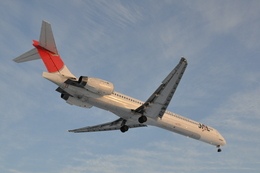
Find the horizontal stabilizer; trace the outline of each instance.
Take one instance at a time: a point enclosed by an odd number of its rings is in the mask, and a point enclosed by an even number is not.
[[[35,60],[37,59],[41,59],[41,57],[40,57],[36,48],[34,48],[29,51],[14,59],[12,60],[18,63],[29,61]]]

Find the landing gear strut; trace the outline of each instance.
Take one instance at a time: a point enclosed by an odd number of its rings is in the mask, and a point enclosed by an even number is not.
[[[147,121],[147,117],[143,115],[140,117],[139,117],[138,121],[140,122],[138,123],[142,123],[141,124]]]

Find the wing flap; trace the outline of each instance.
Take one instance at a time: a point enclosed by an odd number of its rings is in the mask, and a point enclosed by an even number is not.
[[[188,63],[186,59],[182,57],[179,63],[170,73],[162,82],[162,83],[157,89],[149,98],[145,103],[135,110],[134,111],[142,114],[152,118],[162,117],[168,106],[174,94],[183,75]]]
[[[89,126],[77,129],[72,130],[68,130],[68,132],[80,133],[85,132],[91,132],[102,131],[119,130],[121,127],[124,120],[125,119],[120,118],[116,120],[115,121],[98,125],[94,126]],[[129,128],[144,127],[146,127],[146,125],[140,124],[135,123],[137,122],[127,121],[126,124]]]

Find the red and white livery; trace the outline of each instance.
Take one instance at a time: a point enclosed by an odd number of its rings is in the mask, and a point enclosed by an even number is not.
[[[61,93],[61,97],[69,104],[85,108],[90,108],[93,106],[112,112],[119,117],[116,121],[110,122],[94,126],[89,126],[67,131],[76,133],[100,131],[117,130],[124,132],[128,131],[129,128],[144,127],[149,125],[158,127],[216,146],[219,152],[221,151],[220,147],[225,145],[226,142],[222,135],[215,129],[195,121],[166,110],[176,90],[186,68],[188,64],[186,59],[182,57],[177,65],[162,82],[155,92],[144,102],[141,101],[114,91],[114,85],[110,82],[92,77],[84,76],[77,78],[71,73],[61,58],[57,50],[50,23],[43,21],[42,24],[40,37],[39,41],[32,40],[34,48],[18,57],[13,60],[18,63],[39,59],[42,59],[48,72],[43,72],[42,76],[47,79],[56,84],[59,87],[55,90]]]

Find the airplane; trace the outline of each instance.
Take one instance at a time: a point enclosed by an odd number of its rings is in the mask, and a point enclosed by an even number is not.
[[[113,83],[97,78],[85,76],[81,76],[78,78],[72,74],[60,57],[55,42],[51,26],[47,21],[42,21],[41,31],[39,41],[33,40],[33,44],[34,48],[12,60],[18,63],[40,59],[42,59],[48,72],[43,72],[42,76],[58,86],[56,90],[66,102],[66,103],[84,108],[91,108],[92,106],[112,112],[119,117],[119,118],[114,121],[93,126],[89,126],[67,131],[76,133],[101,131],[118,130],[124,133],[131,128],[154,126],[194,139],[210,144],[217,147],[217,151],[221,152],[221,147],[227,144],[223,136],[214,128],[179,115],[166,110],[178,86],[188,64],[186,59],[182,57],[177,65],[162,82],[152,95],[144,102],[114,91],[114,87]]]

